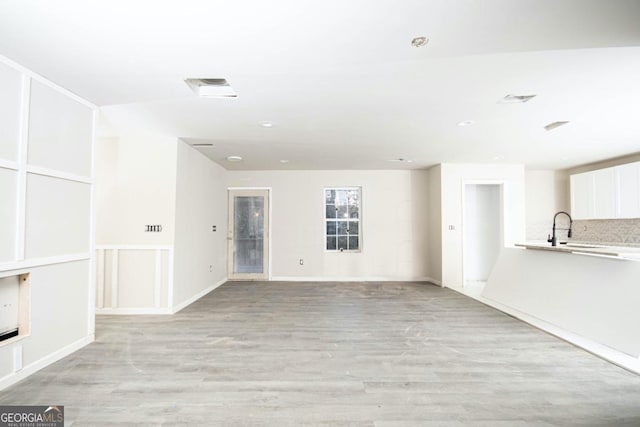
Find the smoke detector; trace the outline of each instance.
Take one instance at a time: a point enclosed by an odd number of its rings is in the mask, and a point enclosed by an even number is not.
[[[498,103],[503,104],[512,104],[523,103],[527,102],[536,96],[535,94],[533,95],[517,95],[509,94],[499,100]]]
[[[222,98],[235,98],[238,96],[225,78],[189,78],[184,81],[193,91],[197,95],[201,97]]]

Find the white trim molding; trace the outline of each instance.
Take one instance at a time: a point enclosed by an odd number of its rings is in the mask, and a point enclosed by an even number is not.
[[[96,315],[169,315],[173,314],[172,310],[168,308],[157,308],[155,307],[151,308],[144,307],[140,308],[96,308]]]
[[[79,261],[91,260],[91,253],[81,253],[79,254],[75,254],[56,256],[51,257],[37,258],[14,262],[4,263],[0,264],[0,277],[2,277],[2,273],[7,272],[13,272],[17,270],[22,270],[32,268]]]
[[[94,183],[91,177],[82,176],[53,169],[37,166],[31,165],[27,165],[26,168],[27,173],[49,177],[57,178],[70,181],[90,184]]]
[[[78,350],[94,341],[94,335],[92,334],[84,337],[38,360],[26,366],[21,369],[2,378],[0,378],[0,390],[4,389],[24,379],[30,375],[54,363]]]
[[[172,314],[174,248],[170,245],[125,245],[109,244],[107,245],[95,245],[96,257],[97,261],[95,265],[97,279],[95,304],[96,314],[119,314],[123,315],[138,314]],[[144,268],[144,274],[152,278],[153,292],[149,299],[142,304],[147,307],[128,307],[126,301],[122,301],[119,268],[120,258],[127,251],[141,251],[153,253],[154,262],[148,269]],[[164,297],[162,286],[164,282],[167,286]],[[109,290],[110,298],[105,297],[105,290]],[[164,252],[168,253],[166,257],[162,256]],[[110,251],[110,257],[106,256]]]
[[[0,168],[6,169],[14,171],[18,171],[20,168],[19,163],[15,161],[6,160],[0,158]]]
[[[289,281],[312,282],[430,282],[438,285],[434,280],[427,277],[403,278],[383,276],[368,276],[356,277],[334,276],[327,277],[313,276],[275,276],[270,279],[273,281]]]

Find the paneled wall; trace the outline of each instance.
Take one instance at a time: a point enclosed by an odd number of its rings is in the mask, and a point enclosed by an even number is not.
[[[97,271],[96,304],[98,314],[169,314],[173,305],[173,271],[174,255],[173,246],[167,245],[98,245],[96,264]]]
[[[0,214],[0,278],[29,273],[30,332],[21,331],[19,336],[0,342],[0,389],[49,364],[92,341],[94,332],[93,245],[92,220],[94,106],[5,58],[0,57]]]

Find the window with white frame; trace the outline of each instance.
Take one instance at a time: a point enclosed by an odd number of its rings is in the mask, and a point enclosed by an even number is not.
[[[344,188],[325,188],[325,247],[327,251],[360,251],[362,238],[360,221],[361,217],[361,187],[346,187]]]

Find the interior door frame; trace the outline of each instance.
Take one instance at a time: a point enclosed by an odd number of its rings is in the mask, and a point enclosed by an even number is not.
[[[461,259],[462,281],[461,286],[464,290],[467,281],[465,271],[465,258],[464,251],[465,245],[466,209],[466,189],[468,185],[494,185],[499,187],[500,197],[500,241],[503,248],[506,246],[506,237],[507,217],[505,209],[507,205],[506,200],[506,180],[462,180],[461,226],[462,225],[460,234],[461,240]]]
[[[271,187],[228,187],[227,190],[228,195],[227,200],[228,206],[227,213],[228,217],[227,222],[227,274],[228,280],[271,280],[272,275],[271,260],[271,240],[272,212]],[[234,250],[232,213],[234,208],[233,196],[241,192],[251,193],[262,192],[266,192],[265,200],[268,208],[264,210],[267,212],[267,220],[264,226],[264,230],[266,243],[264,249],[264,273],[233,273],[233,264],[234,260],[233,251]]]

